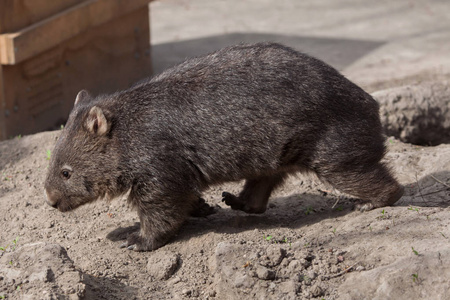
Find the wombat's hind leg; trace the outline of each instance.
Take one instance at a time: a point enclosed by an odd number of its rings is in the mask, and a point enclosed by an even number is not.
[[[325,173],[318,172],[319,177],[324,179],[336,188],[341,191],[357,197],[363,200],[364,202],[355,206],[355,209],[363,211],[369,210],[380,207],[389,206],[393,204],[399,200],[403,194],[403,188],[392,176],[387,168],[382,163],[376,163],[374,165],[352,170],[334,172],[330,170]]]
[[[224,198],[221,200],[233,209],[237,210],[241,210],[248,213],[261,213],[265,212],[271,192],[284,181],[286,174],[284,173],[278,173],[273,175],[261,177],[254,179],[247,179],[244,186],[238,197],[228,192],[223,192],[222,197]]]

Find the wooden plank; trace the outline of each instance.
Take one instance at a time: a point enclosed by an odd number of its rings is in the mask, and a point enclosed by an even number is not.
[[[0,141],[6,139],[6,133],[5,114],[6,101],[5,97],[4,90],[3,78],[2,65],[0,65]]]
[[[88,30],[36,56],[14,65],[1,65],[4,86],[3,107],[0,107],[0,131],[4,131],[2,138],[6,138],[33,133],[40,131],[58,128],[64,123],[73,106],[75,97],[81,89],[86,89],[93,95],[111,92],[127,88],[133,83],[151,74],[149,19],[148,6],[143,6],[127,14],[113,19],[101,25]]]
[[[45,19],[82,2],[88,0],[13,0],[0,0],[0,33],[4,33],[13,32],[29,26]]]
[[[120,16],[147,5],[151,0],[89,0],[60,13],[17,32],[4,34],[0,35],[0,63],[13,65],[18,63],[45,51],[89,29],[100,25]]]

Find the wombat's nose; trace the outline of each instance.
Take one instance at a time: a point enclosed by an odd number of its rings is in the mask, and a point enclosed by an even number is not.
[[[48,205],[52,206],[53,208],[57,208],[58,203],[56,198],[57,197],[52,197],[52,193],[50,191],[50,194],[46,188],[44,191],[46,193],[44,193],[46,197],[46,201]]]

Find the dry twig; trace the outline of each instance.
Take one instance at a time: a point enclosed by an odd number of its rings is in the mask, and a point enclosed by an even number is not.
[[[322,275],[322,279],[328,279],[335,278],[341,276],[346,273],[353,268],[358,264],[360,264],[358,263],[360,262],[356,263],[342,271],[336,274],[330,275]]]
[[[445,186],[449,188],[450,188],[450,185],[449,185],[438,179],[432,175],[430,175],[433,179],[439,183],[440,183]]]

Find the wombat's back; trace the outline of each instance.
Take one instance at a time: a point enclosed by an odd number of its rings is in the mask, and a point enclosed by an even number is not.
[[[148,81],[140,83],[122,95],[127,98],[132,110],[137,113],[132,117],[143,121],[128,124],[132,127],[138,126],[140,144],[159,157],[164,156],[160,163],[172,162],[183,167],[178,171],[194,169],[199,178],[207,182],[234,180],[251,177],[255,174],[273,172],[283,167],[295,166],[301,168],[313,169],[325,160],[332,164],[365,164],[367,160],[378,161],[384,154],[383,138],[378,115],[378,105],[371,96],[339,74],[335,69],[318,60],[278,44],[262,43],[254,45],[242,45],[226,48],[205,56],[191,59],[168,70]]]

